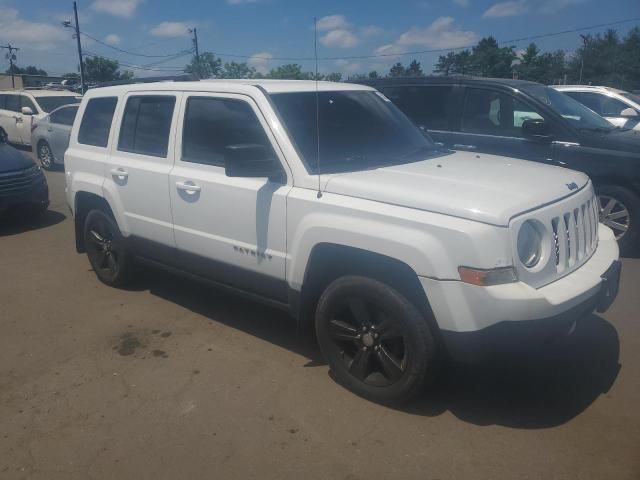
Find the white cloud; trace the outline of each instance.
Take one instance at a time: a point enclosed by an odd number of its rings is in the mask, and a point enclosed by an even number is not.
[[[339,72],[343,74],[348,76],[357,73],[362,73],[366,67],[362,63],[350,61],[348,60],[340,59],[335,61],[335,64]]]
[[[95,0],[91,7],[96,11],[108,13],[112,15],[127,18],[133,17],[138,6],[145,0]]]
[[[159,37],[185,37],[190,35],[189,28],[185,22],[164,21],[150,29],[149,32],[151,35]]]
[[[260,52],[252,55],[247,61],[248,65],[254,67],[258,72],[263,73],[267,73],[270,69],[270,65],[272,54],[268,52]]]
[[[358,39],[351,31],[344,29],[335,29],[337,30],[332,30],[327,33],[320,38],[320,42],[326,47],[333,48],[352,48],[358,44]]]
[[[331,15],[320,18],[316,23],[317,31],[328,31],[338,29],[346,29],[350,27],[350,26],[346,19],[343,15]]]
[[[469,6],[470,4],[470,0],[453,0],[453,3],[461,7],[465,8]]]
[[[489,9],[484,12],[483,17],[488,18],[494,18],[515,16],[520,15],[529,11],[530,7],[526,0],[514,0],[494,4]]]
[[[381,27],[380,27],[372,25],[361,28],[360,31],[361,35],[365,37],[371,37],[379,35],[380,35],[385,32],[384,31]]]
[[[122,39],[119,35],[115,34],[110,34],[105,37],[104,41],[108,44],[113,46],[117,46],[121,44],[122,43]]]
[[[0,16],[0,43],[5,44],[10,42],[16,46],[34,49],[35,50],[47,50],[55,48],[63,42],[67,41],[71,41],[69,32],[60,27],[45,23],[28,21],[20,18],[18,11],[15,9],[5,7]]]
[[[411,47],[418,47],[430,49],[437,49],[458,48],[473,44],[478,38],[477,34],[471,31],[464,31],[457,28],[452,17],[440,17],[426,27],[413,27],[402,34],[394,43],[381,46],[375,51],[379,54],[397,54],[405,52]]]

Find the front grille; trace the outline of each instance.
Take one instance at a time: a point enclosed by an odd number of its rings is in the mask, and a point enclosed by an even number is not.
[[[33,166],[25,170],[0,174],[0,197],[19,195],[30,191],[34,182],[41,174],[37,167]]]
[[[555,217],[551,219],[553,249],[555,256],[556,272],[561,273],[588,258],[595,249],[597,245],[598,231],[598,210],[596,197],[592,197],[584,203],[566,213]]]

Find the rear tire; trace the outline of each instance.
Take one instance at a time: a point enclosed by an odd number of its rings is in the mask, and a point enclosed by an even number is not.
[[[315,321],[318,343],[336,381],[353,392],[372,401],[385,404],[395,404],[405,402],[417,396],[434,377],[437,364],[436,343],[427,321],[416,307],[399,292],[387,285],[371,278],[358,276],[344,276],[332,282],[323,293],[318,303]]]
[[[606,185],[596,188],[596,192],[599,202],[599,214],[600,222],[611,228],[616,236],[621,253],[624,255],[632,254],[637,250],[640,239],[640,198],[633,192],[623,187]]]
[[[133,263],[131,255],[127,248],[125,239],[122,235],[113,217],[101,210],[92,210],[86,215],[84,230],[84,242],[88,258],[92,267],[100,281],[112,287],[125,287],[131,280],[133,268]]]

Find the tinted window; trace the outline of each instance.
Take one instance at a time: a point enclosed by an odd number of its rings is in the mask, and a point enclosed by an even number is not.
[[[274,103],[308,170],[311,174],[360,170],[419,161],[441,154],[430,139],[425,136],[392,102],[378,92],[368,91],[325,91],[318,94],[314,92],[304,92],[271,94]],[[320,149],[320,166],[316,165]]]
[[[71,107],[65,107],[58,109],[50,114],[50,122],[60,124],[71,126],[75,118],[78,108],[76,105]]]
[[[109,134],[117,101],[117,97],[104,97],[91,99],[86,106],[80,127],[78,137],[78,142],[82,144],[92,145],[100,147],[106,147],[108,143]]]
[[[176,98],[172,96],[135,96],[129,98],[126,105],[119,136],[118,150],[153,156],[166,157],[167,153],[171,123]]]
[[[578,100],[595,112],[602,116],[614,117],[619,116],[624,109],[628,108],[628,106],[622,102],[616,99],[600,93],[590,92],[580,92]],[[574,95],[573,98],[577,98]]]
[[[243,101],[228,99],[222,99],[198,97],[193,97],[188,100],[183,129],[183,144],[182,161],[224,166],[227,146],[243,144],[253,144],[262,145],[275,158],[271,144],[263,128],[250,105]]]
[[[70,96],[42,96],[37,98],[38,103],[44,112],[48,113],[64,105],[79,103],[81,99],[80,97]]]
[[[384,94],[398,106],[411,120],[419,126],[429,129],[437,129],[446,130],[450,125],[450,119],[454,115],[453,94],[453,86],[405,86],[403,87],[390,87],[384,89]]]
[[[6,107],[6,99],[7,95],[3,94],[0,94],[0,109],[5,109]]]
[[[5,108],[8,110],[16,112],[20,111],[20,96],[11,94],[6,95],[6,103]]]

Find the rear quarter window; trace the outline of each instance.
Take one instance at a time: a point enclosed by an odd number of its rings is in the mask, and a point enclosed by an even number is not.
[[[117,103],[117,97],[103,97],[101,98],[95,98],[90,100],[85,108],[78,135],[78,143],[100,147],[107,147],[108,143],[109,135],[114,113]]]

